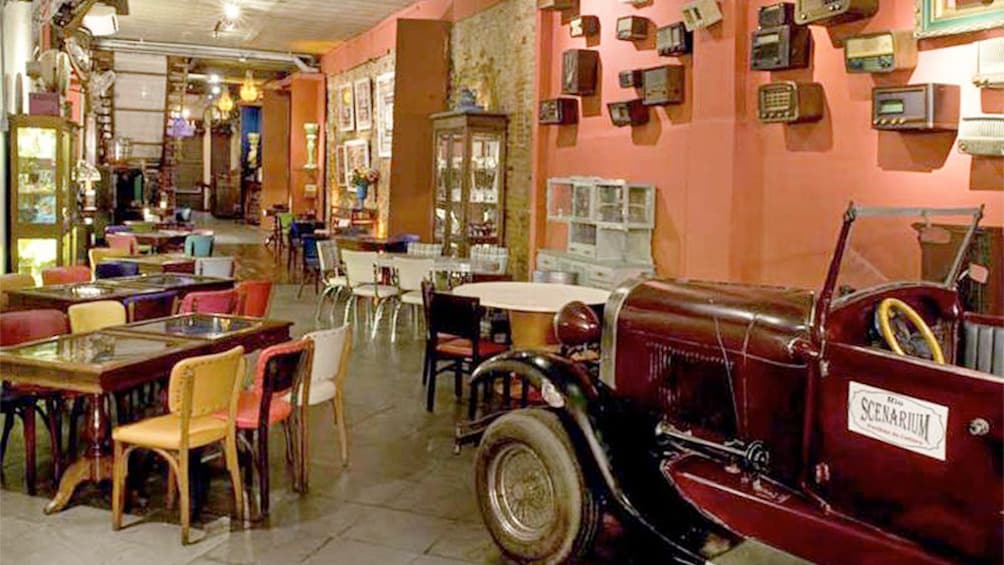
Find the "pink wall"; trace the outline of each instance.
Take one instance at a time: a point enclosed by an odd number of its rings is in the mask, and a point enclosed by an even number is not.
[[[325,101],[325,78],[323,74],[294,74],[290,82],[290,192],[293,213],[301,213],[313,208],[319,217],[323,217],[324,169]],[[320,124],[317,145],[315,149],[315,161],[319,167],[314,171],[304,169],[307,158],[304,124],[310,122]],[[316,199],[308,199],[305,194],[305,184],[314,184],[318,187]]]
[[[817,287],[834,241],[841,214],[850,200],[869,205],[964,206],[987,204],[985,225],[1001,225],[1004,212],[1004,169],[1000,159],[975,160],[956,151],[953,135],[879,133],[870,128],[870,94],[872,85],[929,81],[947,82],[962,85],[962,114],[979,111],[981,93],[969,82],[974,69],[972,40],[1004,33],[1000,31],[922,42],[918,68],[889,77],[846,74],[840,42],[847,35],[893,28],[910,29],[913,24],[913,0],[886,0],[876,18],[832,28],[812,27],[816,49],[811,69],[768,73],[748,71],[748,36],[755,27],[757,8],[773,0],[721,0],[725,21],[709,29],[696,31],[694,54],[677,60],[656,56],[652,40],[637,42],[618,41],[615,36],[616,17],[632,14],[647,17],[660,26],[679,20],[682,0],[665,0],[640,8],[603,0],[581,0],[581,13],[600,16],[600,39],[570,38],[559,14],[545,14],[541,36],[541,93],[545,98],[560,95],[560,53],[566,49],[590,47],[601,51],[602,85],[597,96],[581,98],[582,114],[579,125],[539,128],[539,160],[536,182],[540,199],[546,177],[578,174],[625,178],[658,185],[654,253],[658,271],[663,275],[780,283]],[[605,103],[635,97],[634,93],[618,86],[617,71],[679,62],[687,66],[686,104],[654,108],[649,124],[635,128],[615,128],[610,122]],[[790,126],[760,124],[755,117],[757,85],[772,80],[792,79],[822,82],[827,95],[826,117],[819,123]],[[564,242],[560,228],[547,227],[535,242],[558,247]],[[983,93],[983,110],[999,112],[1002,104],[994,94]]]

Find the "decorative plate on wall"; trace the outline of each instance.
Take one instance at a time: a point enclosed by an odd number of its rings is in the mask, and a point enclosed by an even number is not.
[[[958,34],[1004,26],[1004,0],[992,0],[980,2],[959,2],[955,0],[916,0],[916,19],[914,35],[919,38]]]

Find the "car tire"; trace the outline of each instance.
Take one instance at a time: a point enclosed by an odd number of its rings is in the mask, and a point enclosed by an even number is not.
[[[475,471],[478,502],[486,526],[497,544],[506,556],[521,563],[561,563],[584,554],[589,550],[601,522],[600,506],[580,463],[570,437],[556,413],[541,409],[524,409],[511,412],[499,418],[487,429],[476,454]]]

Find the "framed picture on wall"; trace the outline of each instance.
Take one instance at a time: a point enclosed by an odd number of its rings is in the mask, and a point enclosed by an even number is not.
[[[916,0],[916,18],[914,36],[921,38],[958,34],[1004,26],[1004,0]]]
[[[380,158],[389,158],[392,154],[394,97],[394,80],[395,76],[393,72],[388,72],[377,77],[376,81],[377,153]]]
[[[351,83],[347,83],[336,87],[337,113],[337,120],[338,130],[342,132],[347,132],[354,131],[355,127],[355,117],[353,87]]]
[[[352,172],[357,169],[368,169],[370,166],[370,159],[369,142],[366,140],[351,140],[346,142],[343,146],[345,150],[345,186],[351,186],[351,180]]]
[[[336,181],[339,186],[347,186],[346,152],[346,148],[344,144],[340,144],[335,147],[335,163]]]
[[[355,92],[355,106],[356,128],[359,131],[366,131],[372,129],[373,121],[373,113],[371,93],[371,84],[369,78],[357,80],[354,84]]]

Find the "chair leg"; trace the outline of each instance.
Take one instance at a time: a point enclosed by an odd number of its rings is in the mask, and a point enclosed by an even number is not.
[[[455,395],[458,399],[462,397],[463,369],[463,359],[458,359],[455,366],[454,371],[454,375]]]
[[[287,464],[291,466],[294,464],[293,443],[293,439],[292,428],[288,419],[281,423],[284,435],[285,445],[285,452]]]
[[[260,427],[258,430],[258,459],[260,510],[263,517],[269,513],[269,470],[268,447],[268,427]]]
[[[178,479],[174,467],[168,464],[168,473],[166,485],[165,505],[168,510],[173,509],[177,503],[178,493],[177,494]]]
[[[332,291],[334,287],[326,287],[320,294],[318,300],[317,306],[315,312],[315,320],[320,320],[320,318],[324,303],[327,298]]]
[[[113,530],[121,530],[123,508],[125,495],[125,483],[127,471],[127,463],[126,456],[123,444],[115,440],[114,445],[113,478],[112,505],[112,524]]]
[[[53,468],[53,480],[55,485],[58,485],[63,469],[62,440],[62,403],[60,399],[56,397],[51,397],[46,400],[47,410],[47,426],[49,434],[51,455]]]
[[[343,323],[343,325],[348,325],[350,315],[353,315],[356,322],[358,321],[358,315],[353,313],[357,305],[357,297],[355,294],[351,294],[349,298],[346,302]]]
[[[392,316],[391,317],[391,341],[392,343],[396,342],[398,321],[401,308],[402,308],[402,303],[399,299],[395,304]]]
[[[234,516],[236,520],[241,521],[243,518],[243,487],[237,453],[236,438],[235,432],[229,434],[225,440],[224,451],[226,466],[230,476],[234,493],[234,501],[235,505]]]
[[[189,541],[189,536],[191,517],[191,510],[189,466],[189,452],[182,449],[179,453],[177,480],[180,497],[181,540],[183,545],[187,545]]]
[[[309,482],[310,444],[309,404],[305,403],[298,408],[300,416],[297,420],[295,430],[297,441],[297,452],[299,477],[300,483],[299,487],[301,493],[306,493],[308,488]]]
[[[25,453],[25,474],[27,493],[33,497],[36,493],[36,433],[35,410],[34,404],[27,404],[21,411],[24,431]]]
[[[0,439],[0,465],[1,467],[9,438],[10,432],[13,426],[15,416],[13,410],[5,413],[4,423],[2,435]]]
[[[348,456],[348,450],[347,431],[345,426],[344,407],[340,390],[332,399],[332,405],[334,421],[339,434],[339,443],[341,460],[343,466],[347,466],[349,461]]]
[[[437,373],[436,368],[436,362],[435,357],[433,357],[430,364],[427,386],[427,411],[431,413],[434,411],[434,405]]]

